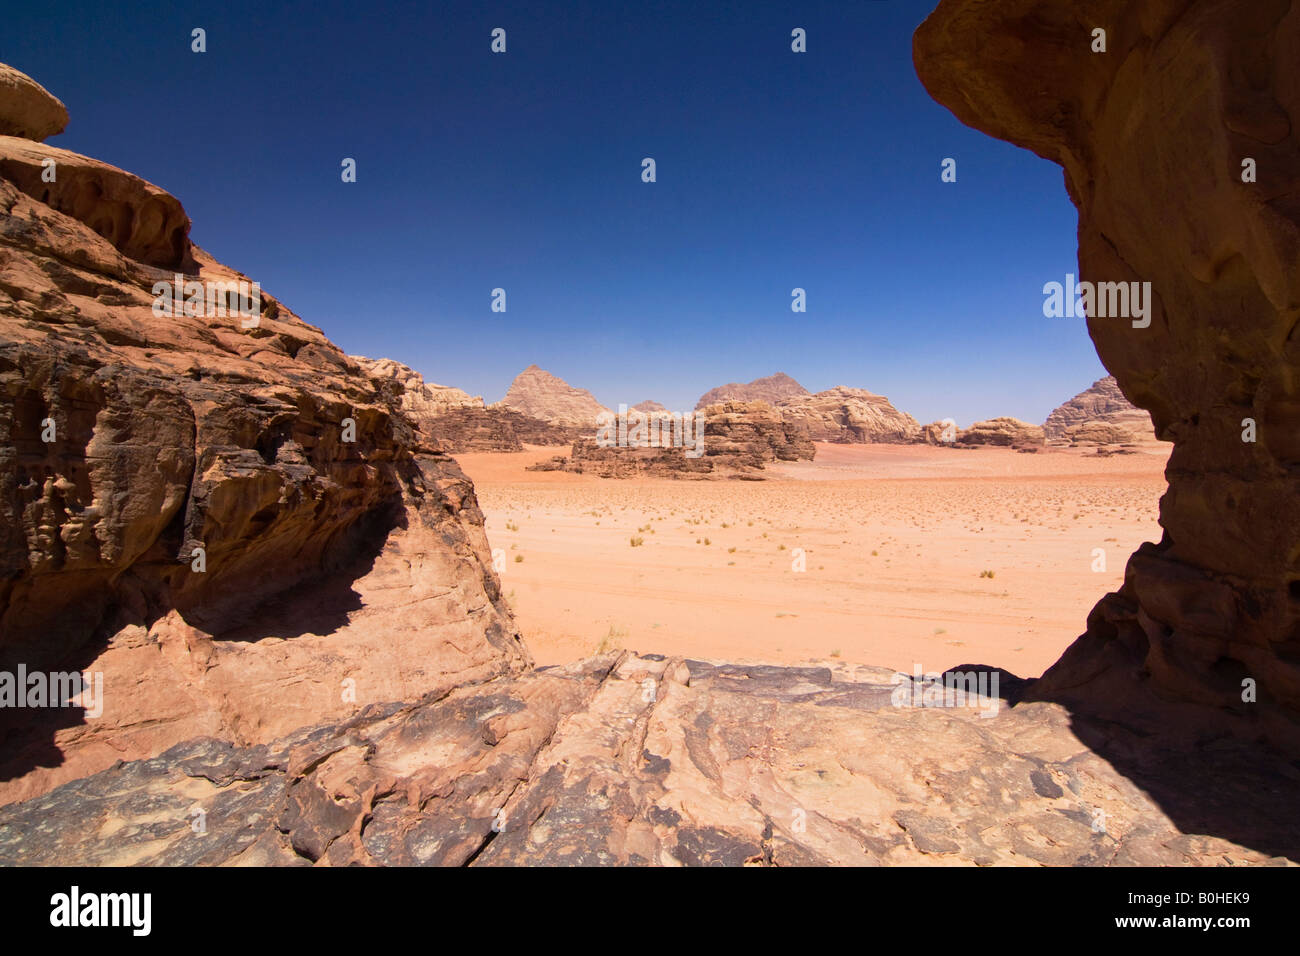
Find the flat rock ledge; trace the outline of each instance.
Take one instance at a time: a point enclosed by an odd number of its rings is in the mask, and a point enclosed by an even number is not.
[[[887,670],[841,663],[832,668],[725,664],[616,652],[571,665],[483,681],[409,702],[371,703],[343,722],[303,729],[269,745],[242,747],[210,737],[191,739],[152,759],[125,763],[0,810],[1,865],[895,865],[1286,865],[1298,842],[1285,791],[1294,786],[1254,747],[1224,737],[1178,753],[1116,726],[1089,725],[1052,702],[1011,705],[990,695],[964,707],[895,706],[892,697],[913,687]],[[1001,688],[1013,700],[1023,683],[1004,673]],[[1089,748],[1080,736],[1105,742]]]

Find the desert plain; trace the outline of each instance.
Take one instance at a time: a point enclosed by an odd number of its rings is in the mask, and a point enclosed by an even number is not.
[[[919,445],[848,445],[819,443],[814,461],[768,464],[765,480],[610,479],[564,472],[529,472],[526,466],[554,455],[554,449],[534,447],[513,454],[465,453],[456,458],[475,484],[504,591],[538,665],[570,663],[599,651],[621,648],[647,653],[778,663],[857,662],[925,673],[971,663],[999,665],[1021,677],[1039,676],[1077,636],[1099,595],[1122,584],[1126,559],[1143,541],[1160,541],[1158,509],[1170,445],[1146,442],[1124,454],[1099,455],[1091,448],[1046,447],[1034,455],[998,447],[960,449]]]

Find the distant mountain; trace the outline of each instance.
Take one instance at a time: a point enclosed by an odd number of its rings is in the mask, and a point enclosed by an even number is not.
[[[770,376],[757,379],[746,384],[731,383],[712,389],[704,394],[696,404],[696,409],[721,402],[730,401],[764,401],[775,405],[786,399],[810,395],[804,387],[788,375],[779,372]]]
[[[646,400],[630,407],[633,409],[643,412],[668,412],[667,407],[658,402],[651,400]]]
[[[1092,441],[1108,436],[1109,440],[1100,443],[1116,443],[1126,441],[1153,441],[1156,437],[1149,413],[1132,405],[1123,395],[1114,377],[1109,376],[1100,380],[1056,409],[1048,416],[1043,428],[1048,439],[1059,441],[1075,440]]]
[[[511,409],[556,425],[589,430],[594,434],[597,415],[610,410],[597,401],[590,392],[574,387],[534,364],[522,371],[514,380],[502,401],[493,406]]]

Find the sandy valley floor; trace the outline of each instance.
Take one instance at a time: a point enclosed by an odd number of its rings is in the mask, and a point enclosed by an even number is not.
[[[557,449],[457,456],[477,487],[491,545],[504,553],[503,586],[533,654],[541,664],[566,662],[612,646],[665,654],[789,663],[837,659],[928,672],[964,663],[998,664],[1022,676],[1037,676],[1078,635],[1095,600],[1121,583],[1127,556],[1144,540],[1160,540],[1157,511],[1169,445],[1152,446],[1137,454],[1100,457],[1084,451],[1051,450],[1029,455],[1002,449],[959,450],[921,446],[818,446],[817,461],[770,466],[768,481],[613,480],[559,473],[527,473],[524,465],[557,454]],[[1101,548],[1106,570],[1093,570]]]

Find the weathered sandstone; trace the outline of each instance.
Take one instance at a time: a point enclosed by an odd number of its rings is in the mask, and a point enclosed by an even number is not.
[[[846,665],[834,668],[728,664],[622,653],[431,693],[412,703],[364,702],[344,721],[298,731],[270,745],[242,747],[208,737],[190,740],[151,760],[128,763],[0,811],[0,866],[81,863],[96,865],[690,865],[694,866],[905,865],[1131,866],[1281,864],[1298,853],[1291,802],[1274,784],[1274,767],[1240,744],[1190,754],[1154,747],[1145,736],[1108,727],[1113,754],[1103,758],[1083,744],[1067,709],[1047,702],[1014,706],[988,696],[959,707],[916,706],[926,692],[887,670]],[[999,691],[1014,698],[1020,682],[1003,673]],[[1188,778],[1213,798],[1189,795]],[[205,833],[191,826],[202,810]]]
[[[396,388],[401,406],[406,411],[425,438],[443,451],[453,454],[474,451],[511,452],[522,450],[524,443],[540,445],[563,445],[573,441],[585,430],[550,423],[502,406],[485,407],[482,397],[471,397],[460,389],[425,382],[421,375],[408,367],[389,359],[373,360],[358,356],[352,356],[362,369],[383,388]]]
[[[1106,443],[1156,440],[1149,413],[1132,405],[1123,395],[1114,376],[1108,376],[1095,382],[1088,388],[1054,410],[1048,417],[1043,427],[1048,440],[1066,440]],[[1106,441],[1101,440],[1108,434],[1119,436]],[[1085,433],[1077,430],[1085,426],[1093,426]],[[1112,430],[1108,433],[1104,426],[1109,426]]]
[[[579,429],[585,434],[595,433],[597,416],[609,410],[602,405],[586,390],[577,388],[535,365],[530,365],[515,378],[502,401],[492,407],[504,407],[559,426]]]
[[[958,431],[956,440],[961,443],[971,445],[991,445],[1016,447],[1026,445],[1041,445],[1044,441],[1044,433],[1042,428],[1011,417],[1001,417],[974,423],[969,429]]]
[[[907,443],[920,440],[921,427],[913,417],[896,409],[885,397],[865,390],[838,386],[812,395],[783,399],[776,405],[784,421],[801,426],[813,441],[844,443]]]
[[[709,390],[697,402],[696,409],[701,409],[707,406],[729,401],[749,402],[760,401],[775,405],[786,399],[791,399],[809,395],[808,391],[794,379],[784,373],[777,372],[773,375],[757,379],[746,384],[731,383]]]
[[[1132,717],[1145,707],[1144,695],[1203,704],[1221,727],[1295,746],[1300,733],[1300,489],[1300,154],[1295,118],[1300,116],[1300,6],[1280,0],[1001,0],[943,0],[914,35],[914,60],[924,86],[963,122],[1062,165],[1068,194],[1078,209],[1079,274],[1087,282],[1151,282],[1152,310],[1147,328],[1123,318],[1088,318],[1087,327],[1103,363],[1135,406],[1149,411],[1159,438],[1174,442],[1160,514],[1164,537],[1132,555],[1122,590],[1103,599],[1090,616],[1086,633],[1042,680],[1033,693]],[[1106,53],[1092,53],[1094,28],[1106,30]],[[1256,441],[1242,440],[1253,421]]]
[[[0,64],[0,135],[18,137],[39,142],[65,131],[69,117],[64,104],[27,75],[5,64]]]
[[[531,663],[499,591],[472,487],[455,463],[423,440],[393,394],[383,391],[317,330],[265,293],[253,328],[240,316],[154,315],[153,284],[179,269],[198,282],[245,278],[217,263],[188,240],[189,220],[177,199],[123,171],[71,153],[0,137],[0,670],[80,670],[103,674],[105,712],[97,719],[72,708],[0,709],[0,802],[28,796],[121,760],[149,756],[196,734],[214,734],[244,745],[267,741],[303,725],[352,712],[347,695],[406,699],[436,686],[518,672]],[[37,153],[59,158],[58,184],[47,195],[34,171]]]

